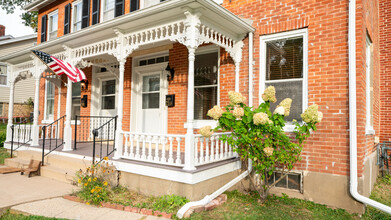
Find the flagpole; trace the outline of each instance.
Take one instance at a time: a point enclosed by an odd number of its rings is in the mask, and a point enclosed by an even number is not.
[[[53,73],[53,69],[52,71],[51,69],[47,64],[46,62],[45,62],[37,55],[32,51],[33,54],[46,65],[48,69],[50,69]],[[57,78],[61,80],[64,84],[68,86],[68,83],[67,83],[63,80],[58,75],[54,73],[54,74],[56,77]]]

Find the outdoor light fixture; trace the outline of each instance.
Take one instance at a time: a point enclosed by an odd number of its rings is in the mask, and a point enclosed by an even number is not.
[[[88,81],[87,80],[83,80],[80,82],[81,84],[80,83],[81,87],[82,92],[83,91],[87,91],[88,89]]]
[[[165,70],[169,72],[170,74],[167,75],[167,79],[170,81],[172,81],[174,79],[174,75],[175,71],[173,67],[172,69],[169,64],[168,64]]]

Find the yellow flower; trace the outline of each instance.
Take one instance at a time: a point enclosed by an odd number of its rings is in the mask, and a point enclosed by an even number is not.
[[[109,185],[108,184],[105,180],[104,185],[105,186]]]
[[[81,182],[81,180],[79,178],[78,181],[79,185]]]
[[[95,191],[95,189],[93,189],[92,188],[91,193],[94,193]]]
[[[108,157],[104,157],[103,160],[107,161],[108,159]]]
[[[89,183],[85,183],[84,186],[87,186],[88,184]]]
[[[90,205],[90,203],[88,202],[85,204]]]
[[[98,199],[100,196],[101,195],[97,195]]]
[[[97,181],[97,180],[96,176],[93,180],[94,182]]]
[[[88,182],[91,182],[91,178],[90,179],[89,177]]]

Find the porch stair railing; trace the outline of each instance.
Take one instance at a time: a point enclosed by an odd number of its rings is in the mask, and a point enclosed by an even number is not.
[[[30,117],[26,118],[22,121],[18,123],[11,126],[11,155],[11,159],[13,156],[13,152],[23,146],[24,146],[32,140],[32,134],[31,136],[32,128],[32,119],[33,118]],[[15,149],[14,146],[15,143],[17,143],[17,147]]]
[[[109,157],[115,150],[115,137],[117,125],[117,120],[118,116],[115,116],[97,128],[92,130],[93,140],[93,158],[92,163],[95,164],[96,159],[96,155],[99,159],[98,163],[100,163],[105,157]],[[97,155],[96,154],[97,146],[99,149],[99,154]]]
[[[44,164],[44,158],[52,152],[64,145],[64,127],[66,115],[64,115],[50,124],[46,125],[42,127],[42,167]]]

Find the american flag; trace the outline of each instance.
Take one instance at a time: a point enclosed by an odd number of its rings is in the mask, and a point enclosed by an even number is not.
[[[33,50],[31,51],[40,59],[57,75],[59,75],[66,74],[69,79],[74,83],[79,82],[83,80],[86,80],[86,77],[83,71],[80,70],[74,66],[69,63],[41,51]]]

